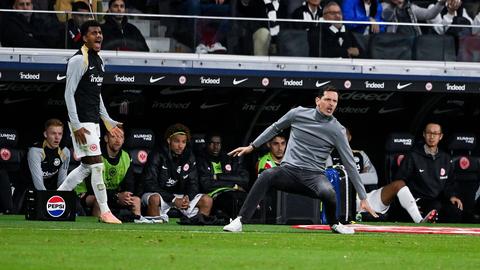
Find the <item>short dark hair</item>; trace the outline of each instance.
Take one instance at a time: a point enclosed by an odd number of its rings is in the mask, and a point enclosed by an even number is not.
[[[110,8],[115,1],[119,1],[117,0],[109,0],[108,7]],[[120,0],[123,1],[123,2],[126,6],[126,1],[124,0]]]
[[[178,134],[185,135],[186,135],[187,139],[187,141],[190,141],[191,137],[191,133],[189,128],[186,126],[180,123],[176,123],[168,127],[165,133],[165,140],[166,140],[175,135],[180,135]]]
[[[338,93],[337,89],[332,84],[328,84],[326,85],[321,89],[319,91],[317,95],[318,97],[322,97],[323,96],[325,91],[329,91]]]
[[[72,3],[72,11],[78,11],[81,10],[79,9],[90,10],[90,8],[88,4],[82,1],[79,1]]]
[[[82,37],[86,35],[87,34],[90,27],[101,27],[101,25],[98,21],[94,20],[89,20],[87,21],[81,25],[80,29],[81,35]]]

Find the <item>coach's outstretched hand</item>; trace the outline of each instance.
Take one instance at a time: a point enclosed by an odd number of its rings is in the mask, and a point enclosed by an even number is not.
[[[360,201],[360,207],[361,209],[369,212],[373,217],[377,218],[379,217],[377,213],[371,208],[367,200],[365,199]]]
[[[251,153],[254,149],[253,146],[249,145],[250,146],[243,147],[239,147],[235,149],[228,153],[229,156],[237,157],[238,156],[242,156],[242,155]]]

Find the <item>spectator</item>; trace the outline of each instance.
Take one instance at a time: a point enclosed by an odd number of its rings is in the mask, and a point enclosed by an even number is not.
[[[229,24],[228,20],[223,20],[189,19],[190,23],[183,25],[188,27],[188,34],[191,41],[192,34],[193,32],[193,41],[194,45],[197,45],[195,51],[202,54],[209,53],[225,53],[228,49],[220,43],[223,42],[227,35]],[[231,15],[229,1],[225,0],[179,0],[174,12],[179,14],[197,16],[210,16],[223,17]]]
[[[292,16],[293,19],[297,19],[306,21],[310,22],[303,25],[308,34],[309,52],[309,56],[314,57],[320,57],[320,30],[321,24],[318,22],[323,15],[322,10],[321,0],[307,0],[299,7],[293,11]],[[312,23],[316,21],[318,23]]]
[[[249,181],[248,172],[243,167],[239,160],[230,157],[222,149],[222,137],[218,134],[213,133],[206,136],[206,147],[198,158],[197,164],[200,182],[200,192],[207,193],[214,199],[213,208],[213,212],[219,217],[218,212],[226,214],[230,218],[235,218],[246,196],[246,191]]]
[[[379,0],[344,0],[342,6],[343,16],[344,20],[348,21],[377,22],[383,22],[382,17],[382,6]],[[373,24],[369,25],[363,24],[346,24],[347,28],[351,30],[365,35],[372,34],[380,33],[385,31],[385,25]]]
[[[417,203],[422,211],[426,213],[434,209],[438,209],[439,222],[460,222],[463,208],[461,200],[456,197],[455,183],[453,177],[453,167],[450,155],[440,149],[438,145],[443,137],[442,127],[439,124],[432,122],[426,125],[423,134],[425,141],[420,147],[416,147],[412,152],[407,155],[402,162],[395,178],[405,182],[410,189],[414,197],[418,199]]]
[[[414,3],[412,3],[408,0],[388,0],[385,2],[383,2],[383,8],[382,17],[384,21],[389,22],[412,23],[416,23],[419,21],[431,20],[441,12],[445,5],[446,0],[438,0],[435,5],[431,8],[424,8],[420,7]],[[414,26],[409,26],[389,25],[387,28],[387,32],[407,34],[410,35],[415,35],[417,36],[423,33],[418,25]]]
[[[260,21],[242,21],[238,22],[247,30],[248,35],[251,35],[251,39],[253,47],[253,54],[256,55],[268,56],[272,48],[272,35],[270,31],[270,22]],[[238,8],[242,16],[254,18],[268,18],[267,9],[265,1],[261,0],[242,0],[238,2]],[[274,30],[275,35],[276,37],[277,31]],[[250,41],[249,37],[246,39]]]
[[[357,44],[356,40],[351,32],[342,23],[324,24],[322,26],[322,57],[356,58],[362,56],[362,52]],[[343,19],[342,12],[340,7],[337,2],[331,1],[323,9],[323,20],[342,21]]]
[[[472,34],[475,35],[480,35],[480,11],[474,19],[473,24],[473,25],[477,27],[473,28],[472,29]]]
[[[159,217],[158,222],[168,222],[169,219],[167,213],[172,207],[177,209],[185,216],[189,218],[193,217],[200,213],[205,216],[209,216],[212,205],[212,198],[208,195],[199,193],[199,183],[196,162],[195,158],[188,144],[190,140],[190,130],[182,124],[177,123],[167,128],[165,135],[165,144],[159,149],[151,152],[144,170],[145,192],[142,197],[142,201],[143,205],[147,206],[147,216]]]
[[[403,180],[397,180],[386,185],[378,189],[374,189],[367,193],[367,200],[376,213],[382,214],[386,214],[395,198],[398,197],[400,204],[408,213],[415,223],[431,223],[436,221],[437,212],[434,208],[422,218],[415,200],[410,190]],[[355,162],[362,181],[366,188],[378,184],[378,176],[374,166],[365,152],[361,150],[352,150]],[[342,165],[342,162],[336,151],[335,151],[331,154],[333,165]],[[360,201],[357,199],[357,212],[368,216],[368,213],[360,208]],[[346,129],[347,138],[350,143],[352,137],[349,129]]]
[[[453,36],[457,38],[461,36],[466,36],[472,34],[471,28],[449,27],[453,24],[464,25],[471,25],[473,22],[469,16],[466,10],[463,6],[462,0],[447,0],[445,6],[441,12],[434,18],[428,21],[428,23],[437,24],[441,24],[444,26],[434,26],[435,32],[441,35],[444,34],[448,34]],[[432,4],[428,7],[433,9],[434,5]]]
[[[274,136],[271,140],[266,143],[266,145],[269,150],[270,151],[261,157],[260,157],[256,165],[256,171],[258,175],[267,169],[279,166],[284,156],[286,148],[287,141],[286,136],[282,134],[277,134],[279,135]]]
[[[128,153],[122,149],[124,142],[123,134],[116,136],[109,132],[104,136],[105,146],[105,151],[102,151],[102,159],[105,167],[104,174],[104,180],[107,192],[109,208],[118,212],[122,209],[128,209],[134,216],[134,223],[153,223],[153,221],[147,219],[141,215],[141,203],[139,186],[135,181],[131,164],[131,159]],[[92,216],[100,216],[100,210],[90,183],[87,187],[87,192],[83,199],[86,206],[92,209]]]
[[[12,7],[15,10],[22,10],[25,12],[13,12],[6,14],[3,18],[1,33],[3,47],[20,47],[43,48],[58,48],[60,43],[59,41],[60,25],[52,25],[51,22],[47,22],[39,13],[27,12],[33,10],[32,0],[14,0]]]
[[[42,143],[38,142],[33,145],[28,151],[27,158],[29,170],[31,176],[33,187],[37,190],[55,190],[63,183],[67,176],[70,157],[70,150],[66,147],[59,146],[63,136],[64,125],[59,119],[50,119],[45,122],[45,128],[43,135],[45,139]]]
[[[105,18],[105,22],[102,26],[103,35],[104,35],[103,49],[110,50],[133,51],[144,51],[148,52],[149,48],[146,43],[145,39],[137,27],[128,22],[127,16],[123,15],[107,15]],[[108,12],[111,13],[119,13],[123,14],[126,12],[124,0],[110,0]]]
[[[90,11],[94,13],[103,12],[102,0],[56,0],[55,4],[54,6],[56,11],[61,11],[63,12],[72,11],[72,4],[75,2],[85,2],[88,6],[89,4],[89,11]],[[57,13],[58,20],[63,23],[67,20],[65,14],[59,13],[58,15]],[[99,20],[99,18],[96,19]]]
[[[84,43],[81,36],[80,27],[83,23],[94,18],[90,14],[72,14],[72,18],[68,20],[68,31],[67,48],[72,49],[79,49]],[[79,1],[72,3],[72,11],[77,12],[90,12],[89,5],[82,1]]]

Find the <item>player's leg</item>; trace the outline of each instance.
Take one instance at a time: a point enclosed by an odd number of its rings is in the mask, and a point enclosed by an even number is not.
[[[273,187],[277,189],[289,192],[294,189],[297,183],[293,179],[293,175],[287,167],[279,166],[267,170],[261,173],[248,194],[240,210],[237,218],[223,228],[225,231],[236,232],[242,231],[242,221],[245,221],[251,218],[257,206],[264,197],[268,190]]]
[[[419,223],[422,221],[422,217],[419,211],[416,201],[408,187],[403,180],[397,180],[383,187],[381,194],[381,199],[384,205],[388,206],[392,203],[396,196],[398,197],[400,204],[408,213],[411,217],[415,223]]]
[[[209,216],[210,214],[213,203],[213,199],[208,195],[207,194],[203,194],[200,199],[196,205],[196,207],[198,207],[200,213],[206,216]]]

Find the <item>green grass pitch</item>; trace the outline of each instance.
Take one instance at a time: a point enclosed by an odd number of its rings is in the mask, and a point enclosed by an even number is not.
[[[60,222],[26,221],[23,216],[0,216],[0,269],[135,269],[314,269],[480,269],[480,236],[394,234],[390,233],[359,233],[348,236],[335,234],[325,231],[311,231],[295,229],[281,225],[244,225],[244,233],[225,233],[220,226],[180,226],[173,219],[167,224],[132,224],[112,225],[98,223],[94,217],[78,217],[76,222]]]

